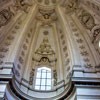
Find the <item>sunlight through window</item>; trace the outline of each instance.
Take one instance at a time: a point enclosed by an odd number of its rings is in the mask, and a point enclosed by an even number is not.
[[[46,67],[41,67],[43,68],[39,68],[38,67],[36,76],[35,89],[38,90],[51,90],[51,78],[52,80],[51,75],[51,69]]]

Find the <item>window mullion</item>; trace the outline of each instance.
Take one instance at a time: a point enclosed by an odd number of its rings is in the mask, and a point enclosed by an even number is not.
[[[42,79],[42,69],[41,71],[40,82],[40,89],[41,91],[41,87]]]
[[[45,90],[47,90],[47,69],[46,71],[46,77],[45,86]]]

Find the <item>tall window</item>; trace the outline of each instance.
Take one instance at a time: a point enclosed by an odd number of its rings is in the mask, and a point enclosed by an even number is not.
[[[35,89],[38,90],[51,90],[51,85],[52,83],[51,78],[52,80],[51,73],[51,69],[46,67],[41,67],[43,68],[38,68],[37,71],[36,76]]]

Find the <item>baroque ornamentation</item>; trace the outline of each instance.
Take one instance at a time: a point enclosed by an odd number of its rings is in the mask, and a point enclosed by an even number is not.
[[[17,69],[20,69],[18,70],[20,73],[21,69],[26,62],[25,61],[26,58],[27,60],[26,56],[27,58],[27,53],[29,49],[30,44],[32,36],[32,34],[30,33],[33,32],[31,28],[31,32],[30,31],[29,29],[27,34],[26,32],[26,34],[24,40],[22,42],[19,54],[18,53],[18,57],[16,63],[17,67],[16,65]],[[15,31],[11,31],[14,32],[15,34]]]
[[[32,71],[30,73],[29,81],[29,85],[33,85],[33,82],[35,69],[32,69]]]
[[[84,40],[81,35],[80,33],[79,35],[80,32],[74,24],[76,24],[74,22],[70,21],[71,28],[76,30],[77,31],[73,31],[73,33],[75,37],[77,43],[79,47],[80,53],[82,57],[84,62],[85,62],[85,67],[89,68],[94,66],[90,66],[91,64],[90,58],[91,60],[90,55],[90,54],[87,50],[85,46],[85,44]],[[71,19],[70,18],[70,20],[71,20]]]
[[[51,24],[50,23],[57,20],[57,17],[54,9],[52,10],[47,11],[49,10],[43,10],[39,9],[39,12],[37,16],[36,15],[36,19],[40,20],[43,24],[43,25],[47,24]]]
[[[96,3],[89,1],[85,0],[87,1],[84,1],[84,5],[85,5],[89,8],[97,14],[95,15],[99,15],[100,17],[100,5],[99,7],[98,3]]]
[[[64,11],[67,13],[69,13],[75,11],[78,7],[78,0],[68,0],[64,5],[66,10]]]
[[[24,61],[22,57],[19,57],[19,61],[22,65],[23,64],[23,60]]]
[[[54,84],[55,87],[57,84],[57,71],[55,69],[53,72]]]
[[[92,30],[92,35],[93,39],[92,41],[94,44],[94,40],[95,42],[96,40],[100,34],[100,24],[99,26],[95,26]]]
[[[84,26],[85,27],[90,30],[93,30],[91,29],[95,26],[95,22],[93,16],[87,12],[83,9],[80,8],[77,12],[78,13],[78,17],[81,22]]]
[[[13,8],[17,9],[16,10],[16,11],[19,10],[23,10],[24,12],[28,12],[28,9],[31,5],[32,7],[33,1],[31,0],[15,0],[15,4]]]
[[[49,43],[49,41],[47,37],[45,37],[39,47],[35,52],[33,59],[32,57],[33,61],[39,62],[38,63],[38,65],[51,65],[51,63],[56,62],[55,52],[54,51]]]
[[[52,49],[50,43],[49,45],[49,41],[48,38],[44,38],[43,41],[40,46],[36,51],[35,53],[42,55],[54,55],[55,53]]]
[[[0,27],[5,25],[11,20],[12,16],[12,12],[9,10],[5,9],[1,11],[0,14]]]

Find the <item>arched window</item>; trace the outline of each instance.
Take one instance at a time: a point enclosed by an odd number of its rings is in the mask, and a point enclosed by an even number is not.
[[[51,69],[46,67],[40,67],[42,68],[38,68],[36,74],[35,88],[37,90],[51,90],[52,80]]]

